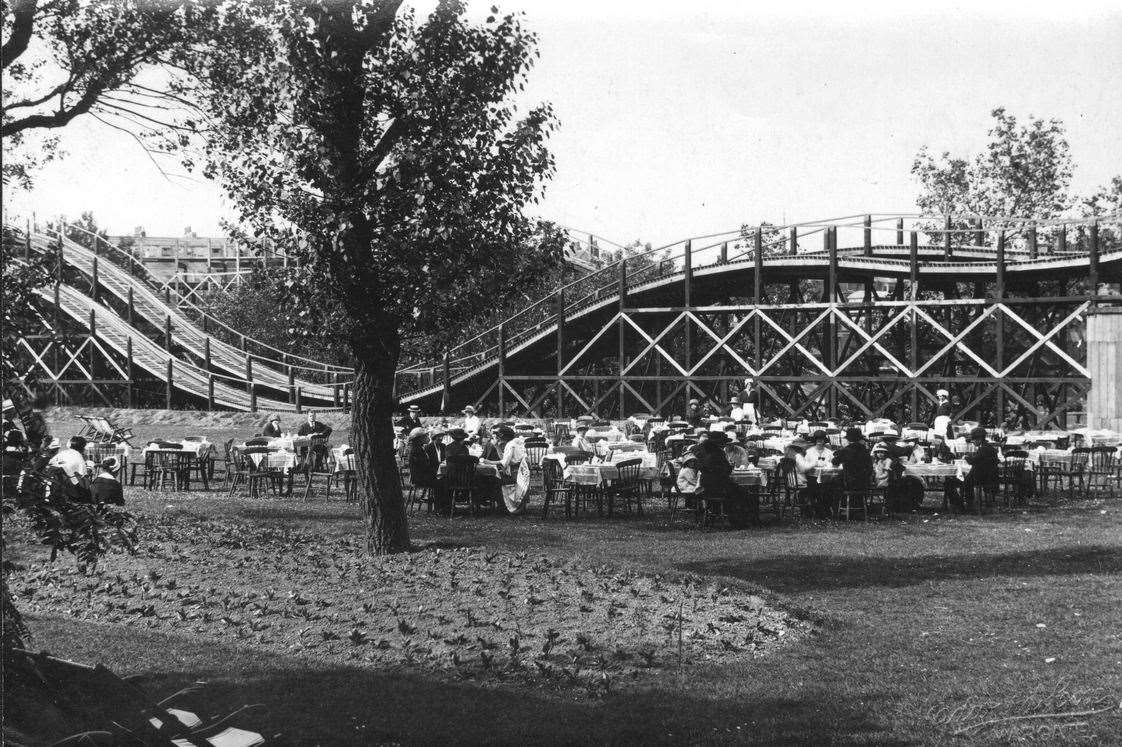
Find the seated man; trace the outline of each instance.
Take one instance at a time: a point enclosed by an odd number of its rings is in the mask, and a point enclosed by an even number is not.
[[[49,460],[49,466],[60,468],[66,475],[72,483],[77,484],[79,480],[87,475],[87,466],[84,451],[87,444],[86,439],[80,436],[75,436],[70,439],[68,448],[61,450]]]
[[[401,428],[403,433],[407,434],[418,428],[422,428],[423,425],[420,419],[420,407],[416,405],[411,405],[408,409],[407,415],[398,421],[395,425]]]
[[[997,489],[1000,475],[999,458],[996,445],[988,440],[985,428],[976,426],[970,432],[971,441],[975,444],[975,452],[965,455],[965,461],[972,466],[962,485],[962,494],[955,502],[953,493],[948,494],[958,509],[964,509],[972,503],[975,488],[992,491]]]
[[[317,413],[313,410],[308,410],[306,422],[301,425],[298,431],[298,436],[310,436],[315,435],[329,437],[332,432],[331,426],[317,420]]]
[[[845,438],[847,442],[845,446],[836,453],[831,460],[834,465],[842,467],[842,485],[847,490],[867,490],[871,485],[873,477],[873,465],[871,456],[864,442],[864,435],[859,428],[851,427],[846,430]],[[838,496],[832,493],[830,497],[830,509]]]

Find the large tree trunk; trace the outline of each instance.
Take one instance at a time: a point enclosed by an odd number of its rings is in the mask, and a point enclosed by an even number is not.
[[[352,441],[355,458],[359,497],[366,523],[368,550],[376,555],[407,551],[411,549],[400,478],[393,446],[394,437],[392,424],[393,406],[394,362],[386,360],[385,356],[374,356],[369,349],[356,352],[356,362],[352,418]]]

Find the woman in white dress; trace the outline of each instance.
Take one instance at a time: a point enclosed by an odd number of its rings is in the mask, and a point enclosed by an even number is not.
[[[513,430],[507,426],[500,426],[495,432],[501,448],[501,459],[489,462],[499,469],[504,504],[509,514],[514,515],[522,512],[528,499],[530,483],[530,472],[524,438],[516,435]]]

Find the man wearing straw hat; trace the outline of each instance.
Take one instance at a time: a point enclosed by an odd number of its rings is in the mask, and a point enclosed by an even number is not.
[[[481,427],[481,419],[476,415],[476,410],[473,406],[469,405],[463,409],[464,419],[462,427],[466,434],[470,436],[478,433]]]
[[[397,422],[397,426],[402,428],[404,434],[409,434],[417,428],[424,428],[419,416],[421,408],[417,405],[409,406],[407,415]]]

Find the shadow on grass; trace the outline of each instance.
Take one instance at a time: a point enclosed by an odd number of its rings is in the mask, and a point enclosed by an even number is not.
[[[289,744],[601,744],[761,743],[776,744],[854,742],[895,744],[886,726],[878,724],[858,698],[813,684],[779,695],[768,689],[757,690],[745,671],[733,680],[713,685],[687,669],[682,682],[668,672],[655,687],[591,698],[578,690],[553,691],[510,684],[454,682],[413,672],[346,666],[193,639],[187,636],[49,617],[34,619],[37,646],[74,660],[103,663],[122,676],[138,675],[136,682],[150,695],[160,699],[196,681],[209,683],[180,705],[203,712],[229,712],[244,704],[259,703],[264,707],[239,716],[235,725],[270,735],[282,732]]]
[[[1122,553],[1116,548],[1099,546],[1056,547],[1045,550],[989,554],[917,556],[912,558],[850,557],[838,555],[793,555],[747,560],[743,558],[722,558],[677,564],[677,569],[705,575],[723,575],[752,582],[781,593],[794,593],[815,590],[835,590],[840,588],[905,587],[932,581],[1000,576],[1023,577],[1122,572]]]

